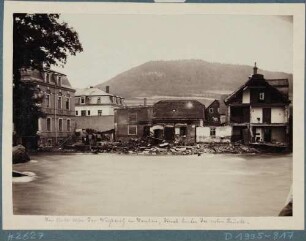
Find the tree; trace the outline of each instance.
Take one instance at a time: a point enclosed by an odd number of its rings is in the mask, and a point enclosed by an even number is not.
[[[35,86],[28,83],[21,82],[21,69],[34,69],[41,70],[49,68],[53,65],[62,66],[66,63],[68,55],[76,55],[77,51],[82,53],[83,49],[77,33],[73,28],[69,27],[67,23],[59,21],[60,14],[18,14],[13,14],[13,83],[14,87],[13,96],[13,119],[17,136],[35,136],[37,129],[37,119],[43,116],[38,103],[42,99],[34,98]]]

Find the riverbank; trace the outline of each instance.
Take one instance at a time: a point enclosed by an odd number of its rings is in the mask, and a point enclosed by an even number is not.
[[[204,143],[198,144],[191,146],[184,146],[176,145],[168,143],[164,143],[157,145],[153,145],[140,141],[132,140],[126,143],[116,142],[107,142],[102,145],[97,146],[80,144],[78,145],[66,146],[63,148],[48,148],[40,149],[34,152],[35,153],[81,153],[92,153],[96,154],[105,153],[111,153],[131,155],[133,154],[140,155],[201,155],[205,153],[216,154],[224,154],[229,153],[233,154],[262,153],[289,153],[288,149],[277,147],[268,147],[264,146],[257,147],[244,145],[239,143]]]

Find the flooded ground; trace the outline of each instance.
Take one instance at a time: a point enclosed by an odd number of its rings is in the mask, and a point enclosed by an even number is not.
[[[13,185],[14,214],[45,215],[137,216],[277,216],[286,201],[292,179],[292,155],[253,155],[207,154],[200,156],[148,156],[105,154],[81,154],[53,155],[42,154],[32,157],[33,161],[27,163],[14,165],[13,169],[20,172],[32,172],[36,175],[34,180],[22,182],[14,178]]]

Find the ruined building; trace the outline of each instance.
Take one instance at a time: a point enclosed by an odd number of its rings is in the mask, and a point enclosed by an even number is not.
[[[245,84],[235,91],[225,99],[225,103],[228,107],[228,121],[230,126],[232,126],[232,142],[241,141],[246,144],[261,144],[273,146],[287,146],[289,141],[289,107],[290,101],[288,97],[288,80],[266,80],[263,75],[257,73],[256,62],[253,74]]]

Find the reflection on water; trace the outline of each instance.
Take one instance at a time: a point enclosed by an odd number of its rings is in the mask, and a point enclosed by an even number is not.
[[[14,214],[53,215],[143,216],[277,216],[287,197],[292,180],[292,155],[219,155],[207,154],[200,156],[148,156],[105,154],[83,154],[51,155],[42,154],[32,157],[37,161],[14,165],[13,169],[20,172],[34,172],[37,176],[30,182],[13,182]]]

